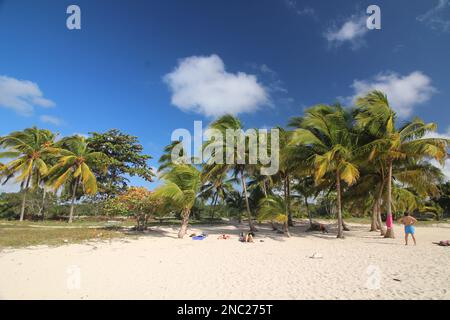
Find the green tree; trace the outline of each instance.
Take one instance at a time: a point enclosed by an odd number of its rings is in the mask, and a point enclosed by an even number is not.
[[[128,176],[137,176],[151,183],[154,174],[147,161],[151,159],[150,155],[143,154],[143,147],[139,142],[137,137],[123,133],[117,129],[113,129],[103,133],[93,132],[87,140],[90,149],[94,152],[101,152],[107,156],[109,162],[104,164],[108,167],[107,171],[100,170],[94,170],[99,188],[100,193],[109,196],[113,196],[128,189],[129,181]]]
[[[215,210],[219,200],[225,201],[227,195],[233,188],[231,181],[227,176],[226,172],[212,176],[208,176],[203,173],[202,176],[202,182],[203,184],[201,188],[201,193],[206,199],[211,198],[211,207],[210,210],[212,220],[214,217]]]
[[[324,177],[328,174],[328,178],[335,183],[337,198],[338,238],[343,238],[342,201],[341,202],[342,188],[341,182],[344,181],[349,185],[354,184],[359,177],[359,171],[355,162],[354,152],[356,147],[355,136],[352,130],[351,114],[338,105],[331,106],[325,105],[317,105],[305,111],[305,116],[301,122],[301,127],[296,129],[293,134],[291,141],[292,144],[301,144],[309,147],[313,155],[311,165],[314,169],[314,176],[316,185],[320,183]]]
[[[188,225],[190,213],[195,203],[196,198],[200,190],[201,184],[201,177],[198,169],[191,165],[184,164],[181,164],[173,166],[168,171],[162,174],[162,178],[165,183],[154,191],[157,198],[162,198],[172,202],[174,206],[180,208],[182,211],[182,221],[178,236],[179,238],[183,238],[186,233]]]
[[[426,137],[426,134],[436,130],[437,126],[433,123],[426,124],[421,120],[417,118],[398,128],[396,126],[397,117],[395,111],[390,107],[387,96],[383,93],[379,91],[374,91],[358,99],[356,103],[359,108],[355,117],[359,126],[367,131],[373,137],[373,141],[366,144],[363,150],[368,153],[369,160],[374,159],[381,159],[385,168],[386,176],[386,207],[387,211],[386,232],[385,237],[394,238],[392,210],[392,190],[393,172],[394,164],[398,161],[409,159],[419,160],[424,158],[431,159],[433,158],[443,164],[447,156],[447,150],[450,143],[449,139],[433,138]]]
[[[231,137],[234,141],[232,153],[233,157],[233,162],[229,159],[224,159],[228,156],[226,154],[227,144],[232,142],[230,141],[220,141],[219,143],[222,143],[223,157],[225,163],[222,164],[213,162],[212,159],[206,159],[207,163],[204,167],[204,173],[207,178],[222,174],[225,172],[231,172],[234,177],[240,180],[244,199],[247,211],[247,215],[250,231],[257,231],[253,223],[251,210],[248,197],[247,182],[246,180],[256,168],[256,164],[249,164],[248,157],[248,139],[246,139],[243,132],[242,133],[243,125],[239,119],[231,115],[225,115],[211,123],[210,128],[219,131],[222,135],[222,137],[227,137],[227,132],[233,131],[237,134]],[[238,143],[245,141],[245,148],[243,156],[238,149]],[[211,147],[211,143],[218,143],[217,141],[205,143],[204,148]]]
[[[122,212],[124,207],[126,214],[134,217],[136,221],[136,231],[144,231],[147,227],[148,219],[155,214],[160,207],[161,202],[154,196],[152,192],[143,187],[132,187],[115,198],[111,199],[110,206],[115,208]]]
[[[159,165],[158,172],[162,172],[171,168],[179,164],[189,164],[190,160],[187,158],[187,154],[185,150],[182,142],[178,141],[174,141],[168,145],[164,148],[163,153],[158,161]],[[178,159],[173,159],[171,158],[174,156]]]
[[[259,202],[258,219],[260,221],[268,220],[272,221],[276,221],[283,224],[283,230],[286,236],[290,237],[290,234],[287,221],[288,221],[288,205],[285,200],[279,196],[271,195],[261,199],[260,204]]]
[[[39,185],[41,180],[48,172],[47,160],[53,157],[58,150],[54,145],[55,135],[48,130],[39,129],[35,127],[13,132],[6,136],[0,138],[0,146],[7,150],[0,153],[0,158],[13,158],[13,160],[6,164],[3,171],[8,173],[7,180],[17,175],[16,182],[20,183],[23,195],[20,216],[20,221],[23,221],[25,213],[26,199],[30,186],[35,185]]]
[[[70,224],[73,220],[74,206],[78,190],[84,194],[89,195],[95,195],[97,192],[97,180],[93,172],[93,168],[98,168],[100,163],[103,167],[105,171],[106,165],[109,161],[108,157],[104,154],[90,149],[85,138],[80,136],[76,136],[63,139],[57,144],[60,146],[58,162],[49,170],[48,175],[47,185],[51,186],[55,191],[65,185],[72,192],[69,219]]]

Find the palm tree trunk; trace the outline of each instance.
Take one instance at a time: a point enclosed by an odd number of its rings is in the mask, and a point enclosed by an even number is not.
[[[285,182],[286,184],[286,202],[288,218],[288,226],[294,226],[291,209],[290,202],[290,182],[289,175],[287,175],[286,178]]]
[[[247,213],[250,231],[257,231],[257,230],[253,224],[250,207],[248,199],[246,183],[244,174],[245,173],[241,172],[241,180],[244,193],[245,203],[246,203]]]
[[[338,227],[338,231],[337,238],[344,238],[343,231],[342,209],[341,196],[341,192],[340,173],[338,169],[336,172],[336,179],[337,199],[337,209]]]
[[[30,182],[31,178],[31,173],[30,173],[27,178],[27,180],[25,188],[23,192],[22,204],[21,205],[20,221],[22,222],[24,219],[25,210],[26,202],[26,198],[29,187]]]
[[[392,169],[393,165],[392,160],[388,160],[388,171],[387,192],[387,204],[386,202],[387,210],[387,214],[386,225],[387,229],[384,237],[387,238],[395,238],[394,233],[393,227],[392,206]]]
[[[218,201],[218,193],[219,192],[215,193],[212,205],[211,212],[211,219],[214,219],[214,215],[217,201]]]
[[[378,201],[377,208],[377,223],[380,227],[380,235],[383,236],[385,235],[385,229],[384,231],[381,215],[381,203],[382,202]]]
[[[371,223],[370,232],[378,231],[377,224],[378,222],[377,217],[378,219],[377,203],[378,199],[376,198],[375,197],[372,210]]]
[[[79,183],[79,179],[81,178],[77,178],[74,185],[72,197],[70,210],[69,219],[68,223],[72,223],[73,220],[74,206],[76,198],[76,193]]]
[[[380,229],[380,235],[383,236],[385,235],[385,230],[384,232],[381,216],[381,205],[382,197],[384,189],[384,179],[382,179],[382,180],[379,191],[376,201],[376,205],[377,225],[379,225]]]
[[[178,233],[178,238],[182,239],[185,235],[186,234],[189,220],[190,210],[186,208],[187,209],[183,209],[182,214],[182,223],[180,229]]]
[[[305,205],[309,221],[310,225],[310,229],[311,228],[313,223],[312,214],[309,208],[308,199],[306,195],[304,195]]]
[[[39,212],[39,215],[42,215],[42,221],[44,221],[45,212],[44,211],[46,195],[46,190],[44,186],[43,191],[43,195],[41,205]]]
[[[266,181],[263,181],[262,188],[265,198],[269,197],[268,196],[266,184]],[[275,225],[274,221],[272,220],[271,219],[270,223],[273,231],[278,231],[278,229]]]
[[[286,219],[284,223],[283,224],[283,230],[284,234],[288,237],[290,237],[289,228],[289,215],[288,196],[288,187],[287,176],[284,180],[284,189],[285,207],[285,211]]]

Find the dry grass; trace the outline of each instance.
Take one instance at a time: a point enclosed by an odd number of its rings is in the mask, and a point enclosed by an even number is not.
[[[40,245],[62,245],[68,243],[78,243],[87,240],[97,239],[102,240],[106,240],[128,236],[121,228],[123,224],[118,224],[115,228],[105,223],[87,222],[77,222],[70,225],[64,222],[34,222],[0,221],[0,248],[12,247],[13,248]]]

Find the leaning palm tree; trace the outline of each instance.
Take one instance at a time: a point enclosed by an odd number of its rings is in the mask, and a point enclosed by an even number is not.
[[[354,151],[356,147],[355,136],[352,131],[351,114],[338,105],[317,105],[305,111],[305,116],[301,122],[300,128],[295,129],[291,141],[292,144],[298,144],[308,146],[313,154],[311,158],[311,165],[314,169],[314,176],[316,185],[320,184],[325,177],[334,182],[337,194],[337,198],[338,238],[343,238],[342,201],[341,202],[342,187],[341,182],[344,181],[349,185],[355,183],[359,177],[359,171],[354,161]]]
[[[68,222],[72,224],[73,218],[75,201],[77,197],[77,192],[82,191],[83,194],[90,195],[95,195],[97,192],[97,180],[92,170],[101,167],[105,170],[109,159],[106,155],[100,152],[95,152],[90,149],[84,137],[78,136],[64,138],[58,144],[61,148],[59,151],[59,158],[57,163],[49,170],[48,174],[47,185],[52,187],[56,191],[63,186],[71,190],[71,202],[69,218]]]
[[[54,145],[55,135],[48,130],[44,130],[34,127],[19,131],[13,132],[6,136],[0,138],[0,147],[7,149],[0,153],[0,158],[11,158],[15,159],[4,165],[4,172],[7,172],[7,180],[17,175],[16,182],[20,183],[23,195],[20,216],[20,221],[23,221],[25,213],[26,198],[30,185],[36,185],[40,179],[48,173],[48,168],[46,160],[53,157],[58,150]]]
[[[417,118],[407,123],[401,128],[396,128],[396,121],[397,117],[395,111],[390,107],[388,99],[386,95],[379,91],[374,91],[358,99],[356,103],[358,107],[356,118],[357,124],[373,136],[373,141],[365,145],[363,150],[368,153],[369,160],[376,159],[382,161],[386,169],[386,203],[387,215],[386,226],[387,228],[385,237],[390,238],[394,237],[392,209],[392,185],[394,164],[398,161],[409,159],[419,160],[424,159],[434,159],[443,164],[447,156],[447,150],[450,145],[450,140],[439,138],[427,138],[426,134],[436,130],[437,126],[433,123],[426,124],[421,120]]]
[[[286,236],[290,238],[290,234],[288,226],[288,203],[282,197],[274,195],[269,196],[261,199],[259,203],[258,217],[257,217],[259,221],[269,220],[272,221],[276,221],[283,224],[283,230]]]
[[[155,190],[155,197],[160,197],[168,200],[172,202],[174,206],[182,210],[182,223],[178,234],[178,238],[183,238],[186,233],[188,225],[190,213],[195,203],[196,198],[200,190],[201,184],[201,179],[199,170],[192,165],[184,164],[179,164],[171,167],[171,169],[167,171],[161,176],[164,181],[164,184]]]

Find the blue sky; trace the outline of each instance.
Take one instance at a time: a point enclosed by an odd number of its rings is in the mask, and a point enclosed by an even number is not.
[[[290,117],[301,114],[304,108],[317,103],[350,102],[354,96],[374,88],[384,89],[403,121],[415,115],[438,124],[440,135],[450,135],[450,0],[414,1],[400,0],[388,1],[215,0],[164,1],[122,0],[0,0],[0,135],[34,125],[51,129],[65,135],[117,128],[139,137],[147,152],[154,157],[152,165],[156,166],[163,147],[169,143],[172,131],[177,128],[193,129],[193,120],[203,120],[205,126],[217,115],[231,111],[239,115],[247,127],[264,127],[286,124]],[[368,30],[365,25],[366,7],[375,3],[381,8],[382,30]],[[81,7],[81,30],[68,30],[66,26],[66,9],[71,3]],[[133,183],[143,184],[134,178]]]

